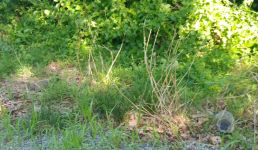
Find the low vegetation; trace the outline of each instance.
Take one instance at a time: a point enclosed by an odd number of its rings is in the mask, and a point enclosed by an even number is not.
[[[146,149],[150,148],[159,149],[205,149],[203,147],[231,149],[256,149],[258,144],[257,126],[257,115],[258,51],[258,34],[257,0],[244,0],[240,1],[226,0],[148,0],[137,1],[133,0],[81,1],[75,0],[1,0],[0,6],[0,149],[98,149]],[[229,133],[221,133],[216,126],[216,114],[225,109],[234,115],[234,129]]]

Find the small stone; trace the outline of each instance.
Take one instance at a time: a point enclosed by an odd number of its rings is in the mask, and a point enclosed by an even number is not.
[[[217,127],[219,131],[225,133],[229,133],[233,132],[234,128],[234,118],[232,114],[233,113],[231,113],[227,111],[223,110],[224,111],[220,111],[216,116],[217,122]]]
[[[229,129],[229,128],[231,124],[229,121],[224,119],[225,120],[221,120],[220,123],[220,129],[224,131],[230,130]]]
[[[38,81],[37,85],[41,87],[42,88],[44,88],[48,86],[49,84],[49,80],[47,79],[42,80]]]
[[[35,92],[40,91],[41,87],[40,89],[40,85],[39,87],[36,83],[32,83],[28,82],[26,85],[29,91],[37,91]]]

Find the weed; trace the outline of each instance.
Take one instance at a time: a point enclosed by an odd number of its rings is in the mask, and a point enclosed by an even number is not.
[[[13,59],[15,56],[11,54],[1,53],[0,56],[0,77],[5,77],[11,74],[11,73],[15,73],[16,69],[17,69],[18,63],[15,59]],[[13,61],[10,61],[11,60]]]
[[[78,90],[75,86],[69,85],[64,81],[56,79],[52,79],[54,80],[51,80],[49,85],[44,90],[40,98],[40,103],[41,107],[39,112],[33,112],[32,114],[30,127],[37,127],[36,131],[37,130],[41,130],[45,128],[52,127],[62,128],[66,126],[68,120],[73,119],[75,118],[74,113],[73,113],[76,107],[77,109],[76,96]]]

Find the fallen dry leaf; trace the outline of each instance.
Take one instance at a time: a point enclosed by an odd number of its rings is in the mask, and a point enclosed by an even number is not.
[[[57,62],[52,62],[47,66],[47,70],[45,70],[49,73],[58,73],[61,69],[60,64]]]
[[[199,127],[201,127],[204,123],[208,121],[210,119],[206,118],[202,117],[203,118],[197,118],[197,120],[195,121],[197,121],[196,125]]]
[[[162,126],[160,124],[157,130],[157,132],[161,134],[164,133],[164,130]]]
[[[221,142],[222,141],[220,136],[209,136],[208,140],[212,145],[219,146]]]
[[[137,118],[135,114],[131,113],[129,117],[130,117],[129,119],[128,126],[129,124],[129,128],[136,128],[137,126]]]
[[[179,128],[181,132],[184,132],[188,130],[189,119],[182,115],[177,115],[173,117],[172,120],[175,125]]]
[[[224,110],[226,106],[226,102],[225,104],[224,100],[221,100],[217,102],[217,106],[219,110]]]

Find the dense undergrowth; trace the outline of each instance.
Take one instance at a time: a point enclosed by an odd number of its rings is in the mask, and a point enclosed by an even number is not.
[[[27,71],[30,77],[41,78],[51,78],[49,83],[40,94],[30,99],[41,104],[40,112],[32,109],[29,121],[18,121],[17,128],[22,127],[30,133],[37,133],[48,132],[54,128],[66,132],[73,123],[89,123],[93,133],[98,119],[114,120],[116,126],[125,120],[126,115],[130,110],[138,111],[146,115],[170,116],[182,113],[189,117],[197,112],[210,113],[214,114],[224,108],[231,112],[239,122],[233,134],[219,134],[223,139],[221,144],[234,148],[239,147],[246,150],[256,144],[251,140],[256,137],[254,131],[253,116],[258,79],[257,68],[258,33],[257,0],[252,3],[248,1],[208,0],[144,0],[140,1],[132,0],[99,0],[95,1],[59,0],[2,0],[0,4],[0,80],[10,79],[11,75],[16,76]],[[63,78],[60,71],[53,72],[45,70],[55,64],[54,69],[65,68],[77,68],[76,81],[70,82]],[[193,133],[215,133],[213,129],[209,128],[212,121],[203,123],[204,131],[190,131]],[[122,140],[120,136],[114,135],[114,145],[118,146]],[[74,141],[75,145],[79,147],[82,141]],[[179,132],[175,128],[171,127],[176,136]],[[9,126],[7,118],[5,125]],[[77,81],[82,81],[78,85]]]

